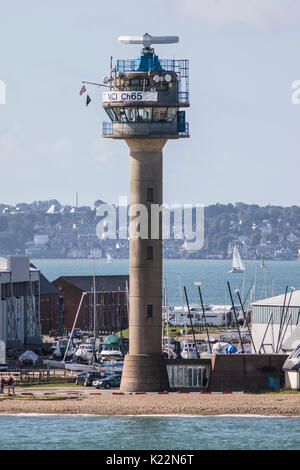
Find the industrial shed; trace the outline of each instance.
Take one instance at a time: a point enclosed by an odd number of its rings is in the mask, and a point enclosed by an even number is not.
[[[40,312],[40,271],[30,266],[30,262],[28,257],[18,256],[9,256],[0,258],[0,340],[4,341],[7,348],[18,348],[24,345],[32,345],[41,343]]]
[[[254,302],[252,306],[252,334],[254,343],[257,351],[263,353],[280,353],[285,352],[283,346],[298,324],[300,319],[300,290],[293,290],[277,296]]]

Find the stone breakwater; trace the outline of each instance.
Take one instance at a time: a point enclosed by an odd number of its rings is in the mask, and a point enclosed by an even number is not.
[[[43,396],[38,397],[28,396],[13,398],[3,397],[0,401],[0,414],[40,413],[45,414],[80,414],[103,415],[197,415],[201,416],[218,415],[251,415],[274,416],[300,416],[300,393],[279,393],[268,393],[264,394],[167,394],[117,395],[111,394],[68,396],[58,398]]]

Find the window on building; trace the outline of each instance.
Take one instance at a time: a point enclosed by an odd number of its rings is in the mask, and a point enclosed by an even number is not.
[[[206,388],[208,384],[208,371],[205,366],[201,366],[183,365],[185,366],[177,365],[167,365],[167,369],[169,378],[169,383],[171,388]]]
[[[147,200],[148,202],[152,202],[154,199],[154,197],[153,188],[148,188],[147,191]]]
[[[152,304],[148,304],[147,307],[147,318],[152,318],[153,316],[153,306]]]
[[[151,246],[147,247],[147,260],[153,260],[153,248],[154,247]]]

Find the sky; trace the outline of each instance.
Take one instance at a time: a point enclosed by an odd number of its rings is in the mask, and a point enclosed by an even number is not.
[[[37,0],[0,0],[0,80],[6,87],[6,104],[0,104],[0,203],[13,204],[38,200],[58,199],[62,204],[75,204],[75,192],[79,192],[79,205],[92,205],[98,199],[118,204],[119,197],[129,195],[129,149],[124,141],[101,138],[102,122],[108,120],[101,106],[101,92],[96,86],[87,88],[92,101],[87,109],[84,96],[79,96],[82,80],[99,82],[109,71],[110,55],[115,63],[117,59],[135,59],[139,54],[141,46],[118,44],[119,35],[179,35],[179,44],[155,46],[160,58],[190,59],[190,109],[186,112],[192,137],[168,142],[164,150],[164,201],[169,204],[205,204],[242,202],[263,205],[299,205],[299,138],[300,106],[292,102],[292,83],[300,79],[300,0],[153,0],[149,3],[136,0],[105,2],[98,0],[55,0],[44,2]]]

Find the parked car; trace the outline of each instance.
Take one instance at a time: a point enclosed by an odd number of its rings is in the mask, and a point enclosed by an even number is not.
[[[94,380],[95,381],[96,379],[100,379],[103,377],[101,373],[97,371],[91,370],[93,371],[83,371],[80,373],[75,377],[75,381],[76,385],[92,386]]]
[[[97,380],[93,382],[93,386],[94,386],[98,389],[103,388],[108,389],[111,387],[119,387],[121,382],[121,375],[119,374],[117,375],[113,375]]]
[[[121,377],[122,373],[122,370],[106,370],[104,374],[105,377],[109,376],[110,377],[116,375],[120,375]]]

